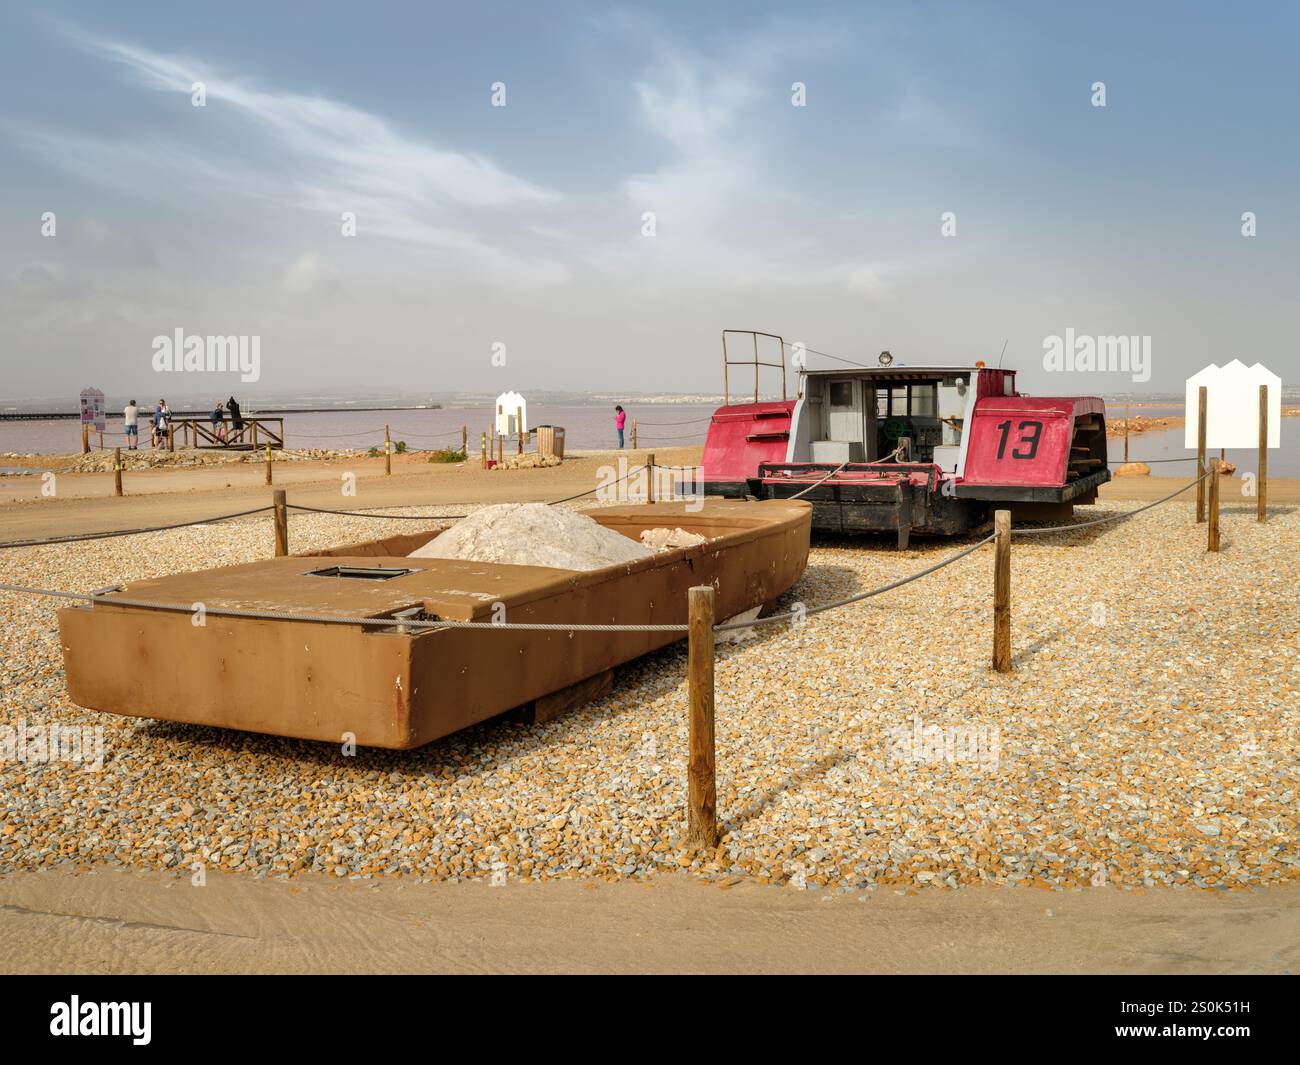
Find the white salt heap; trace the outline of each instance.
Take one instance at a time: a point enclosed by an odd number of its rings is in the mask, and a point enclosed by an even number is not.
[[[694,546],[704,542],[706,538],[698,534],[689,532],[678,527],[674,529],[658,528],[644,530],[640,535],[641,542],[656,552]]]
[[[654,551],[638,542],[606,528],[584,514],[543,504],[502,504],[483,508],[469,515],[425,545],[410,553],[409,557],[444,558],[506,564],[539,566],[584,571],[621,563],[633,562],[654,555]]]

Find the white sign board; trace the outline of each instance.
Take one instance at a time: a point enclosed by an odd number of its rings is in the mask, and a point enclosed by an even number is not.
[[[1222,367],[1212,364],[1188,379],[1186,385],[1185,447],[1194,449],[1198,446],[1199,388],[1205,386],[1207,390],[1207,449],[1256,449],[1259,442],[1259,386],[1268,385],[1268,448],[1280,448],[1281,378],[1259,363],[1247,367],[1237,359]]]
[[[527,403],[522,395],[511,390],[497,397],[494,418],[496,433],[510,436],[528,429]],[[518,416],[522,412],[523,425],[518,424]]]
[[[80,419],[83,426],[93,424],[97,431],[102,432],[106,431],[106,418],[105,397],[103,391],[93,388],[82,389],[80,396]]]

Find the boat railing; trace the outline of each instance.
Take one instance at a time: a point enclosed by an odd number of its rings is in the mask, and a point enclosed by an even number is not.
[[[753,402],[759,402],[760,375],[760,367],[779,368],[781,372],[782,390],[782,403],[787,400],[787,389],[786,370],[784,353],[785,343],[781,336],[760,331],[748,330],[724,329],[722,333],[722,340],[724,371],[724,405],[730,405],[729,372],[731,366],[754,366],[754,385]],[[753,352],[753,358],[732,359],[728,346],[728,336],[751,337]],[[759,341],[760,336],[777,341],[778,361],[774,362],[760,358]]]

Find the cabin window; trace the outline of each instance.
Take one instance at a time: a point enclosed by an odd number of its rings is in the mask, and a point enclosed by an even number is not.
[[[829,394],[829,401],[831,406],[842,407],[849,407],[853,406],[852,382],[846,381],[836,381],[830,383]]]
[[[932,383],[912,385],[911,416],[931,418],[936,416],[937,405],[937,383]]]

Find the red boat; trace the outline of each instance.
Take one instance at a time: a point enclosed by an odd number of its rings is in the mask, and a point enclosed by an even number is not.
[[[875,366],[853,364],[831,369],[806,369],[796,351],[797,397],[786,398],[786,342],[777,335],[745,330],[723,330],[725,404],[711,418],[702,461],[705,493],[730,497],[803,498],[813,505],[813,528],[847,533],[894,531],[902,548],[913,534],[959,534],[988,524],[996,508],[1008,508],[1021,520],[1053,520],[1070,515],[1074,506],[1096,502],[1098,486],[1109,480],[1104,402],[1098,397],[1031,397],[1016,390],[1016,370],[974,365],[904,365],[882,351]],[[739,364],[754,367],[753,401],[730,402],[729,369]],[[782,378],[782,400],[759,400],[759,368],[780,367]],[[728,339],[743,338],[753,357],[733,358]]]

